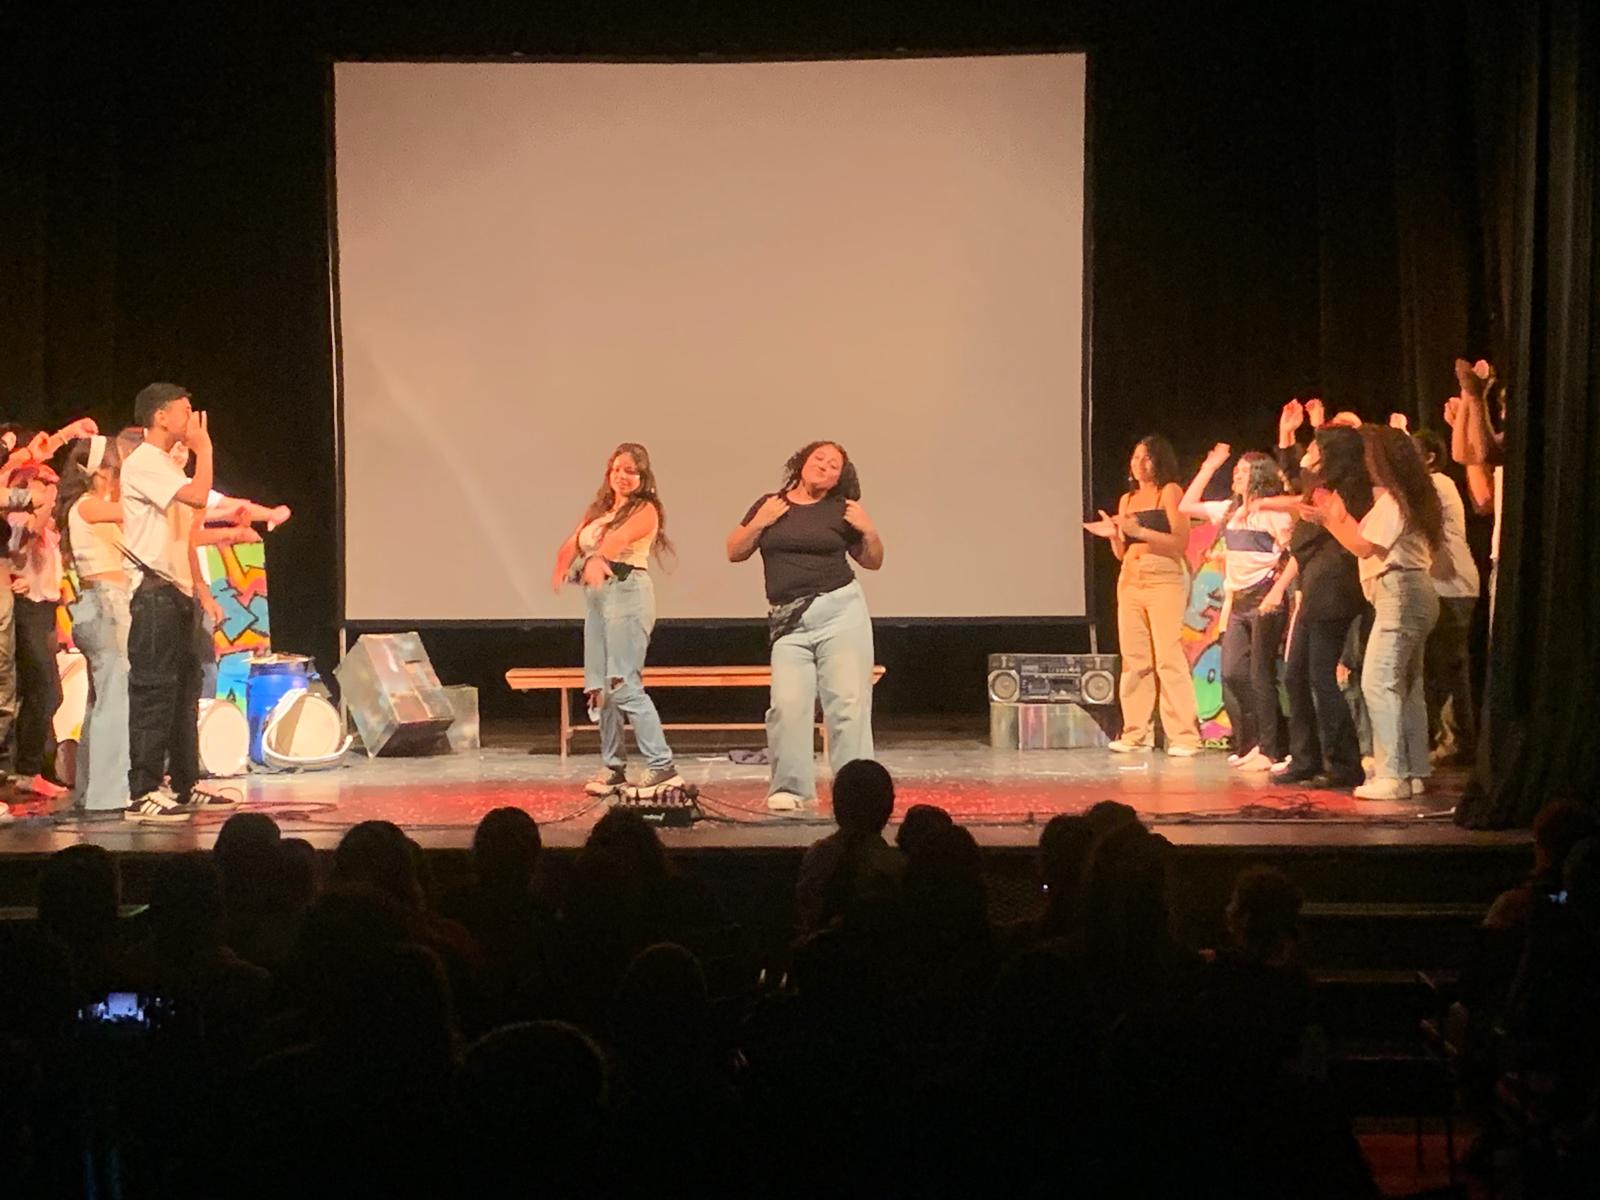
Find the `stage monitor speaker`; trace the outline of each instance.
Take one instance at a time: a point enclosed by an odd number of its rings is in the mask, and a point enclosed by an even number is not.
[[[418,633],[410,632],[397,634],[363,634],[335,670],[344,704],[350,713],[369,756],[432,752],[456,720],[456,710],[434,671]]]
[[[1075,704],[1093,706],[1110,706],[1117,702],[1119,665],[1117,656],[1088,654],[993,654],[988,657],[988,695],[991,702],[1001,704]]]

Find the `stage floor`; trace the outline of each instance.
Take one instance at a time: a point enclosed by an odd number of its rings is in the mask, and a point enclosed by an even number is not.
[[[879,732],[879,758],[897,779],[896,818],[915,802],[946,808],[987,847],[1034,846],[1041,826],[1055,814],[1079,812],[1105,798],[1128,803],[1176,844],[1231,846],[1503,845],[1527,842],[1527,833],[1486,834],[1459,829],[1450,818],[1465,779],[1461,773],[1439,774],[1424,797],[1397,803],[1356,801],[1349,793],[1277,786],[1266,776],[1232,771],[1219,750],[1188,760],[1156,754],[1125,756],[1103,750],[1029,751],[995,750],[971,723],[937,722]],[[492,744],[479,751],[443,757],[366,759],[357,752],[337,769],[214,781],[214,787],[237,789],[247,809],[270,813],[286,832],[330,850],[349,827],[369,818],[394,821],[429,849],[465,848],[481,815],[504,804],[523,807],[540,822],[547,847],[579,846],[605,806],[584,795],[581,784],[598,765],[592,753],[563,760],[554,753],[529,753],[552,743],[542,729],[513,725],[494,728]],[[832,827],[825,778],[818,807],[794,816],[771,815],[764,807],[767,767],[732,763],[726,750],[687,752],[680,746],[678,770],[699,792],[705,818],[690,828],[662,830],[667,844],[679,849],[788,848],[807,845]],[[117,852],[156,853],[210,847],[223,816],[205,817],[174,827],[136,826],[116,815],[50,815],[19,804],[16,821],[0,827],[0,855],[39,855],[78,841],[93,841]]]

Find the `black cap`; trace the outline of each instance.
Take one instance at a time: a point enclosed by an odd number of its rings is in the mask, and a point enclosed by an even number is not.
[[[164,382],[154,382],[141,389],[134,399],[134,422],[143,428],[149,428],[156,413],[170,402],[190,395],[188,389],[176,384]]]

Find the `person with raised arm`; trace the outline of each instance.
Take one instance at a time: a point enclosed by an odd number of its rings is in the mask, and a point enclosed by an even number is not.
[[[1362,666],[1362,690],[1372,725],[1375,764],[1373,780],[1355,789],[1357,799],[1400,800],[1423,794],[1430,771],[1424,676],[1424,646],[1439,614],[1439,600],[1429,575],[1433,555],[1443,543],[1443,522],[1439,498],[1420,454],[1408,436],[1394,427],[1367,425],[1362,428],[1365,464],[1374,487],[1374,505],[1359,521],[1336,492],[1318,493],[1313,502],[1314,516],[1357,558],[1362,586],[1376,613]]]
[[[590,711],[600,724],[602,769],[584,784],[587,793],[600,797],[630,787],[646,799],[685,783],[677,771],[655,705],[642,684],[642,673],[656,616],[654,590],[647,566],[653,549],[672,549],[665,533],[665,514],[646,447],[627,441],[609,455],[600,487],[575,529],[558,550],[552,580],[555,591],[568,583],[582,584],[585,602],[584,647],[584,687]],[[648,765],[645,776],[632,786],[626,774],[625,717],[633,727],[637,744]]]
[[[127,821],[159,824],[185,821],[196,812],[228,808],[233,800],[198,788],[197,714],[202,674],[203,631],[191,531],[196,515],[205,509],[213,483],[213,451],[206,414],[194,409],[187,389],[173,383],[148,384],[135,398],[135,422],[145,435],[123,459],[121,471],[123,549],[131,586],[129,644],[129,805],[123,814]],[[187,477],[171,456],[173,445],[181,440],[193,453],[193,477]]]
[[[1220,443],[1212,448],[1183,495],[1179,510],[1185,515],[1210,521],[1219,527],[1224,545],[1225,624],[1222,639],[1223,695],[1235,739],[1229,764],[1247,771],[1267,771],[1285,755],[1277,681],[1277,660],[1284,633],[1283,607],[1266,608],[1262,606],[1282,571],[1294,518],[1291,514],[1262,507],[1259,499],[1283,494],[1283,477],[1272,457],[1253,450],[1240,456],[1232,475],[1232,495],[1228,500],[1207,501],[1202,498],[1214,475],[1232,455],[1231,446]]]
[[[1115,753],[1146,752],[1153,748],[1154,720],[1158,705],[1167,755],[1192,758],[1201,748],[1193,680],[1182,645],[1182,628],[1189,595],[1189,575],[1186,559],[1190,521],[1179,509],[1182,496],[1175,453],[1166,438],[1151,434],[1136,444],[1130,460],[1130,487],[1119,499],[1116,516],[1100,512],[1100,521],[1087,524],[1090,531],[1106,537],[1120,565],[1117,588],[1117,621],[1121,662],[1120,697],[1123,730],[1108,746]]]
[[[846,558],[869,570],[881,569],[885,547],[876,527],[860,503],[859,481],[854,465],[838,442],[815,440],[788,458],[780,490],[760,497],[726,539],[728,560],[742,563],[758,551],[762,555],[772,673],[771,699],[766,721],[771,768],[767,806],[774,812],[793,812],[815,801],[816,787],[812,745],[816,704],[820,694],[833,772],[853,760],[874,757],[871,717],[874,650],[871,621],[864,594]]]

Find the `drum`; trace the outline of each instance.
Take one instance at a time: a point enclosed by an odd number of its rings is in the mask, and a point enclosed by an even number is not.
[[[278,770],[304,769],[338,765],[353,740],[344,734],[342,720],[335,706],[323,697],[306,690],[296,690],[283,695],[265,721],[261,738],[263,764]]]
[[[198,757],[202,774],[209,777],[231,777],[245,774],[248,768],[250,735],[248,722],[243,712],[234,704],[226,700],[201,699],[198,720]]]
[[[249,758],[258,764],[268,764],[262,748],[263,736],[268,719],[284,697],[306,690],[314,673],[311,660],[308,656],[285,654],[272,654],[252,659],[250,664],[247,685],[247,710],[250,735]]]

